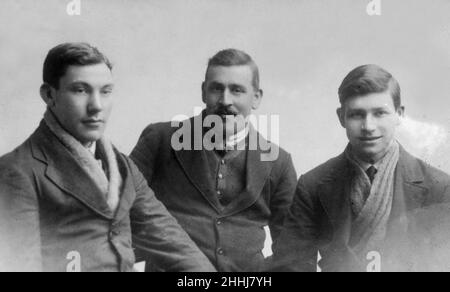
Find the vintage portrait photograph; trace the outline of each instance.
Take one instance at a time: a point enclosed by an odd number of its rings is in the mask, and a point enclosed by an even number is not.
[[[0,272],[175,272],[172,288],[191,287],[206,289],[217,287],[265,288],[277,285],[279,272],[450,272],[450,0],[395,0],[1,0],[0,11]],[[241,273],[233,278],[227,273]]]

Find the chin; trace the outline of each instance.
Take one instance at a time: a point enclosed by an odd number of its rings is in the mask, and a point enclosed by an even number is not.
[[[82,143],[91,143],[96,142],[101,139],[102,135],[102,133],[90,133],[92,134],[84,135],[82,137],[82,141],[86,141]]]

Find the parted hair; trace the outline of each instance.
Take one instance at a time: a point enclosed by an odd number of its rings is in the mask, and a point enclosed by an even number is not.
[[[252,70],[253,76],[252,84],[255,90],[259,90],[260,82],[259,70],[258,67],[252,58],[246,53],[240,50],[236,49],[225,49],[217,53],[209,60],[207,69],[206,74],[207,75],[209,68],[216,66],[223,66],[227,67],[234,66],[246,66],[244,65],[250,66],[251,70]]]
[[[344,79],[338,90],[339,99],[341,104],[344,104],[347,99],[357,96],[362,96],[374,93],[382,93],[389,90],[391,94],[395,108],[398,109],[401,105],[401,90],[398,81],[389,72],[377,65],[371,64],[360,66],[352,70]]]
[[[48,53],[43,65],[43,81],[48,84],[57,89],[59,88],[59,84],[60,78],[64,76],[69,66],[77,65],[80,66],[100,64],[103,63],[107,65],[110,70],[112,70],[112,65],[108,58],[95,47],[87,43],[63,43],[51,49]]]

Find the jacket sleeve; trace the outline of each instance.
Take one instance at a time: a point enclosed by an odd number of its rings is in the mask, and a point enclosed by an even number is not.
[[[0,167],[0,271],[7,271],[30,272],[42,271],[41,246],[38,201],[36,192],[31,179],[29,175],[24,173],[23,170],[2,164]]]
[[[159,145],[161,141],[161,138],[155,126],[151,125],[144,130],[139,139],[137,144],[131,153],[130,157],[138,167],[140,171],[144,176],[149,185],[151,185],[155,168],[157,154],[159,150]]]
[[[281,234],[274,243],[274,256],[270,265],[270,270],[275,271],[306,272],[315,272],[317,269],[318,245],[318,235],[319,225],[317,221],[317,210],[316,212],[317,203],[305,187],[302,178],[300,178],[296,191],[293,203],[289,211]]]
[[[290,155],[287,155],[287,159],[286,159],[282,169],[281,174],[278,180],[278,183],[274,191],[271,195],[270,210],[271,208],[271,217],[269,226],[271,231],[272,240],[276,240],[282,230],[285,217],[292,203],[293,197],[295,192],[297,181],[297,175]]]
[[[134,164],[130,162],[135,183],[137,196],[133,207],[131,211],[131,221],[133,237],[133,245],[139,257],[151,262],[151,265],[160,270],[182,272],[216,272],[215,268],[182,228],[175,219],[155,196],[152,190],[148,187],[147,182]]]

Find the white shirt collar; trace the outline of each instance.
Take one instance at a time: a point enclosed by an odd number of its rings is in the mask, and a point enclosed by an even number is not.
[[[225,142],[226,149],[227,148],[233,148],[243,142],[247,137],[249,133],[249,124],[248,121],[244,129],[237,133],[231,136],[227,137],[227,139]]]

